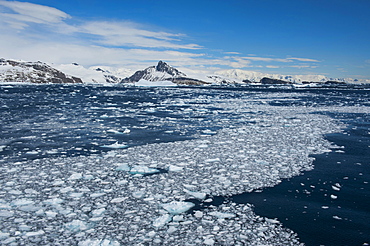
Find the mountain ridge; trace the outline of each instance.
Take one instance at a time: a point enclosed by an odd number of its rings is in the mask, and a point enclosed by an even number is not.
[[[156,65],[134,72],[128,69],[103,66],[97,66],[86,68],[76,63],[55,65],[49,65],[40,61],[36,62],[27,62],[0,58],[0,82],[19,82],[42,83],[87,83],[120,84],[135,85],[140,81],[153,82],[165,81],[170,82],[176,85],[206,85],[215,84],[222,85],[245,84],[254,84],[271,85],[275,84],[296,85],[317,85],[360,84],[369,84],[370,80],[345,79],[331,78],[321,75],[292,75],[268,74],[254,71],[250,71],[238,69],[220,70],[208,75],[204,73],[195,73],[190,77],[181,71],[163,61],[159,61]]]

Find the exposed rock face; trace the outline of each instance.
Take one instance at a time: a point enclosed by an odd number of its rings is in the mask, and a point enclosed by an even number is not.
[[[272,85],[277,84],[294,84],[291,82],[277,79],[273,79],[264,77],[264,79],[263,77],[260,81],[261,84],[270,84]]]
[[[40,62],[22,62],[10,60],[0,59],[0,82],[17,82],[40,83],[82,83],[82,80],[80,78],[69,76],[58,70],[44,63]]]
[[[136,72],[131,76],[122,80],[121,83],[134,83],[140,81],[141,79],[153,82],[160,81],[172,81],[173,83],[187,85],[196,85],[209,84],[209,83],[196,79],[188,78],[185,74],[174,68],[170,66],[166,63],[162,61],[159,61],[158,64]]]

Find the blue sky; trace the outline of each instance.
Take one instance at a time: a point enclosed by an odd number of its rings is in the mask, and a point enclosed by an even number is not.
[[[40,60],[51,63],[69,63],[76,62],[85,66],[102,65],[142,69],[162,59],[177,67],[203,71],[213,71],[221,69],[239,69],[269,73],[292,74],[319,74],[335,77],[370,78],[370,0],[364,0],[209,0],[188,1],[178,0],[145,0],[108,0],[104,1],[90,0],[6,1],[0,0],[0,57],[27,60]]]

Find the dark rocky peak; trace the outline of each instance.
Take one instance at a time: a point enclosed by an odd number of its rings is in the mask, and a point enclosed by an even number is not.
[[[159,61],[156,67],[155,66],[156,71],[160,72],[164,72],[172,76],[178,77],[179,76],[186,76],[185,74],[174,68],[169,65],[165,62],[161,61]]]

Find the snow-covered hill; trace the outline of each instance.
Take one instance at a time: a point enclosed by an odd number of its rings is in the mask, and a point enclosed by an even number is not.
[[[35,83],[82,83],[82,80],[80,78],[68,75],[40,61],[36,62],[27,62],[10,60],[0,59],[0,82],[12,82]]]

